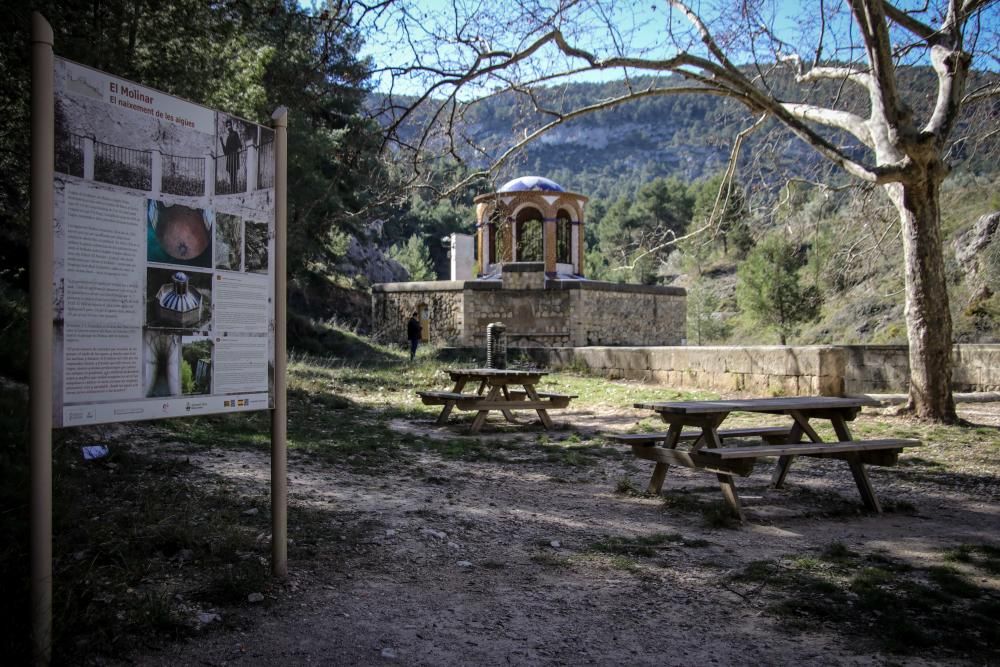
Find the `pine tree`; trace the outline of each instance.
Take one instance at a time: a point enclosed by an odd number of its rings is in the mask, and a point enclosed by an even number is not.
[[[764,238],[750,253],[738,270],[737,299],[740,308],[757,324],[775,330],[782,345],[786,344],[788,337],[796,332],[798,324],[816,317],[820,303],[819,291],[813,286],[803,286],[799,279],[800,262],[796,256],[795,247],[778,234]]]
[[[436,279],[429,251],[425,243],[418,235],[413,234],[405,244],[398,244],[389,249],[389,256],[403,266],[407,271],[412,281],[423,281]]]

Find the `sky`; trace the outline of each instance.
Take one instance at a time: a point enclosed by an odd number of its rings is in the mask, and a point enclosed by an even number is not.
[[[669,54],[663,42],[668,13],[664,0],[606,0],[602,3],[613,12],[611,22],[620,28],[622,39],[630,39],[625,52],[629,54],[640,54],[648,48],[659,57]],[[422,30],[451,15],[453,3],[468,7],[482,6],[491,11],[500,10],[502,17],[510,16],[515,25],[500,35],[509,37],[519,34],[517,12],[530,2],[550,9],[560,0],[405,0],[419,17],[411,35],[419,35]],[[776,0],[773,5],[773,26],[781,39],[799,47],[803,58],[812,58],[813,51],[803,45],[813,45],[819,28],[814,9],[820,5],[820,0]],[[412,63],[413,55],[402,43],[403,35],[396,21],[385,17],[374,32],[369,32],[361,56],[370,56],[376,65],[407,65]],[[1000,21],[1000,2],[995,2],[989,11],[987,25],[995,43]],[[996,55],[1000,50],[1000,44],[993,44],[992,57],[977,61],[978,67],[996,71],[1000,66]],[[622,77],[621,70],[590,73],[574,80],[604,80]],[[835,42],[829,41],[823,56],[846,60],[852,55],[846,50],[837,51]],[[401,86],[397,80],[395,92],[410,93],[418,91],[421,87],[413,83]],[[827,30],[845,29],[850,22],[843,18],[827,23]],[[580,34],[574,42],[592,48],[599,41]],[[737,63],[750,61],[753,56],[748,49],[732,57]],[[901,0],[897,4],[920,7],[926,0]],[[718,3],[711,0],[693,0],[692,4],[705,8]],[[842,8],[845,4],[839,0],[825,0],[827,8]],[[695,41],[691,47],[692,52],[704,54],[704,47]],[[811,24],[803,20],[804,9],[810,10],[814,17]],[[376,82],[376,88],[384,91],[387,86],[387,78]],[[438,55],[449,56],[449,46],[438,47]],[[599,43],[609,43],[605,32]],[[675,20],[675,24],[687,26],[687,22]],[[303,6],[309,6],[308,0],[299,0]]]

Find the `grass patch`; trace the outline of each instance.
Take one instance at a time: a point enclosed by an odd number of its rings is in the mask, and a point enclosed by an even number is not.
[[[123,444],[135,435],[160,440],[160,449],[182,454],[193,449],[268,451],[270,416],[262,412],[162,421],[128,430],[115,442],[114,429],[66,429],[55,433],[55,654],[90,663],[189,632],[197,612],[219,607],[228,619],[251,592],[268,593],[266,542],[257,538],[270,532],[262,500],[242,498],[237,488],[218,478],[200,474],[182,459],[160,460]],[[444,363],[432,360],[428,349],[411,365],[403,353],[345,334],[331,344],[334,356],[292,355],[289,382],[289,447],[296,453],[359,473],[378,475],[392,470],[427,476],[412,464],[418,452],[461,461],[497,461],[508,465],[551,464],[551,477],[616,457],[627,471],[633,462],[632,454],[569,430],[564,438],[527,432],[514,442],[455,437],[443,441],[397,432],[388,423],[394,419],[431,422],[441,408],[420,403],[416,390],[450,388]],[[1000,616],[997,596],[978,586],[977,577],[995,577],[1000,569],[1000,550],[992,544],[961,544],[944,554],[942,568],[905,570],[899,562],[849,551],[806,554],[759,569],[771,589],[785,590],[785,578],[801,587],[785,591],[806,617],[833,608],[839,623],[858,607],[865,623],[877,623],[876,607],[890,617],[899,604],[909,628],[940,627],[958,637],[979,632],[970,644],[975,657],[993,660],[1000,640],[984,620]],[[9,663],[27,663],[27,484],[25,387],[0,383],[0,427],[7,437],[0,443],[0,562],[10,583],[0,605],[7,622],[0,636],[0,649]],[[892,472],[943,486],[966,486],[972,495],[995,484],[1000,438],[998,429],[946,427],[864,416],[851,423],[857,437],[916,437],[926,443]],[[551,373],[539,389],[580,395],[573,405],[629,406],[636,401],[715,397],[708,392],[672,392],[661,387],[568,373]],[[309,512],[290,507],[289,526],[294,556],[332,558],[363,543],[365,527],[332,540],[329,513]],[[609,538],[593,552],[627,570],[668,546],[700,547],[700,542],[667,535],[631,540]],[[704,487],[714,501],[701,501],[695,492],[676,492],[664,499],[664,510],[702,515],[706,525],[736,525],[713,485]],[[78,446],[98,439],[112,443],[110,458],[84,464]],[[575,561],[543,550],[531,558],[545,567],[570,567]],[[751,425],[769,417],[735,414],[731,426]],[[944,609],[946,618],[916,609],[917,600]],[[661,431],[665,426],[655,417],[641,421],[640,428]],[[617,492],[640,495],[631,484],[619,481]],[[959,619],[970,619],[968,628],[956,627]]]
[[[642,497],[647,495],[644,491],[635,486],[630,478],[626,477],[622,477],[617,480],[615,488],[615,494],[633,497]]]
[[[1000,546],[989,544],[962,544],[945,553],[945,560],[949,562],[966,564],[981,569],[990,575],[1000,575]]]
[[[87,463],[80,460],[79,448],[83,433],[71,433],[54,451],[54,470],[53,651],[58,660],[114,656],[193,633],[198,611],[233,607],[245,603],[248,593],[268,591],[273,584],[267,573],[268,544],[259,542],[256,536],[267,531],[267,512],[246,512],[250,504],[227,481],[196,475],[187,462],[157,460],[113,442],[108,458]],[[23,634],[19,649],[6,655],[16,664],[30,662]],[[27,614],[5,616],[14,620]],[[5,648],[14,643],[5,639]]]
[[[531,560],[536,563],[544,567],[550,568],[561,569],[569,568],[572,565],[570,559],[544,551],[530,555]]]
[[[663,511],[691,514],[701,514],[703,522],[708,527],[729,529],[738,528],[740,524],[739,520],[725,503],[721,501],[707,501],[699,498],[691,493],[684,490],[679,490],[664,496],[662,507]],[[718,490],[712,487],[713,492]]]
[[[974,662],[992,664],[1000,655],[1000,631],[995,620],[1000,601],[995,581],[981,582],[987,569],[978,554],[990,551],[993,545],[961,545],[940,554],[942,560],[960,563],[971,568],[967,573],[952,565],[914,566],[883,554],[859,554],[838,543],[831,543],[817,553],[798,554],[779,559],[753,562],[727,580],[727,585],[757,591],[768,590],[766,605],[770,612],[783,618],[786,625],[794,629],[809,629],[817,622],[837,624],[838,632],[862,637],[885,650],[903,655],[920,655],[939,659],[958,654]]]
[[[695,548],[708,546],[708,541],[701,539],[688,539],[677,533],[660,533],[652,535],[633,537],[616,537],[608,536],[590,546],[592,551],[619,556],[646,558],[654,557],[660,553],[665,546],[674,545]]]

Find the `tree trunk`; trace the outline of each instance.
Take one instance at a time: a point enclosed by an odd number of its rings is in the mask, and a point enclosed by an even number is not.
[[[921,174],[902,183],[889,184],[885,187],[900,216],[905,264],[905,314],[909,345],[910,382],[908,408],[919,418],[952,423],[957,420],[951,388],[952,370],[952,327],[942,249],[939,190],[944,174],[931,167],[921,170]]]

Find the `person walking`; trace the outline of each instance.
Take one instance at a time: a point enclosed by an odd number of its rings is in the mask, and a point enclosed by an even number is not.
[[[407,336],[410,347],[410,361],[414,360],[417,348],[422,336],[422,327],[417,312],[413,312],[407,323]]]
[[[237,192],[238,181],[240,162],[240,153],[244,148],[243,143],[239,135],[235,129],[231,120],[226,120],[225,125],[227,135],[224,141],[220,138],[226,159],[226,167],[229,177],[230,190],[227,194],[231,194]]]

